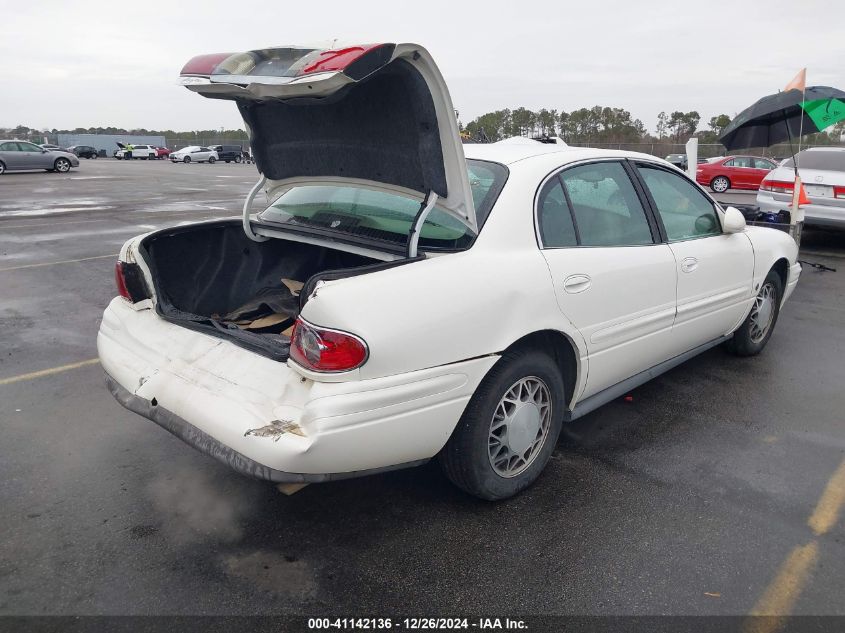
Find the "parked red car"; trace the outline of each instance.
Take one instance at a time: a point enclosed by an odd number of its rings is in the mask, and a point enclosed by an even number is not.
[[[167,148],[163,147],[156,147],[156,158],[168,158],[171,152],[171,150]]]
[[[762,179],[778,165],[772,160],[767,158],[751,156],[728,156],[697,165],[696,178],[698,183],[710,187],[715,193],[724,193],[728,188],[758,190]]]

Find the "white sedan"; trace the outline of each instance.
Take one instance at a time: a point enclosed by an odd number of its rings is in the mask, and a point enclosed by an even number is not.
[[[169,159],[175,163],[180,162],[184,163],[199,162],[207,162],[211,164],[215,163],[219,157],[217,152],[207,147],[195,146],[188,146],[170,154]]]
[[[122,248],[115,272],[120,295],[105,310],[97,345],[109,388],[119,402],[243,474],[275,482],[319,482],[417,465],[437,456],[455,485],[484,499],[506,499],[530,485],[546,466],[564,425],[718,343],[739,356],[759,354],[771,337],[781,307],[795,287],[800,273],[795,242],[783,232],[746,226],[740,211],[722,208],[702,188],[660,158],[628,152],[574,148],[522,140],[463,147],[446,85],[426,50],[414,44],[383,44],[333,51],[278,49],[196,58],[183,69],[184,84],[201,95],[238,100],[262,177],[245,203],[243,220],[213,221],[154,232],[131,239]],[[269,204],[257,217],[248,214],[253,196],[263,187]],[[277,76],[263,79],[265,66]]]

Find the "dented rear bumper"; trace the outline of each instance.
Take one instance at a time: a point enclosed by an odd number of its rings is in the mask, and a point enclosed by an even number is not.
[[[293,473],[280,471],[259,463],[232,449],[163,407],[154,405],[149,401],[131,393],[106,374],[106,383],[109,390],[118,402],[126,408],[153,421],[189,445],[227,465],[234,470],[246,476],[276,483],[315,483],[364,476],[424,464],[427,459],[374,469],[337,473]]]
[[[491,356],[376,379],[324,382],[305,376],[285,363],[260,356],[224,340],[175,325],[160,318],[152,309],[140,309],[117,297],[105,311],[98,336],[98,351],[113,395],[127,408],[152,420],[186,442],[251,477],[278,482],[313,482],[352,477],[418,464],[434,457],[446,442],[478,384],[499,357]]]

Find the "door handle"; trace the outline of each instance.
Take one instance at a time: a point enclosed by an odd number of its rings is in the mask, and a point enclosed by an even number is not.
[[[564,290],[568,293],[575,294],[585,291],[590,288],[592,282],[589,276],[582,274],[575,274],[567,277],[563,283]]]
[[[693,271],[697,269],[698,265],[698,260],[694,257],[687,257],[682,260],[681,267],[682,272],[688,273]]]

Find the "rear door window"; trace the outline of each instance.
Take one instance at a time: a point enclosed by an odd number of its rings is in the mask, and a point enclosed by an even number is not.
[[[653,238],[644,210],[631,180],[622,164],[614,161],[589,164],[564,170],[559,175],[570,200],[581,246],[621,246],[653,244]]]
[[[758,158],[753,159],[755,169],[773,170],[776,166],[774,163],[766,159]]]

